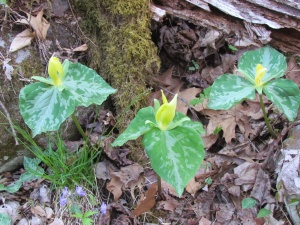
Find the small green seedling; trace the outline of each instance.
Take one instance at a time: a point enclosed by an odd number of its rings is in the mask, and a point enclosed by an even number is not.
[[[193,66],[189,67],[188,70],[191,71],[195,71],[199,70],[199,66],[198,63],[196,63],[193,59],[192,62]]]
[[[204,100],[209,98],[210,93],[211,89],[211,86],[208,87],[203,90],[203,94],[202,92],[199,97],[193,99],[188,103],[193,106],[203,103]]]
[[[246,99],[254,100],[256,91],[259,95],[260,103],[263,113],[265,121],[269,131],[274,138],[276,134],[273,130],[268,119],[262,97],[263,92],[268,99],[274,103],[284,114],[290,121],[293,121],[297,115],[300,102],[300,91],[297,84],[290,80],[281,78],[283,77],[287,68],[285,57],[281,53],[268,46],[256,50],[245,52],[242,56],[238,63],[238,70],[243,76],[239,76],[232,74],[224,74],[217,78],[212,86],[209,99],[208,107],[215,110],[226,110],[241,102]]]
[[[143,134],[143,145],[150,160],[152,167],[158,176],[158,192],[161,193],[160,180],[161,178],[172,186],[180,197],[183,191],[183,190],[196,173],[202,163],[205,154],[203,141],[200,135],[204,133],[203,127],[201,123],[192,121],[182,113],[176,112],[177,98],[177,93],[171,102],[168,102],[163,92],[162,93],[162,99],[163,103],[161,106],[158,100],[154,99],[154,107],[147,107],[139,110],[136,116],[131,122],[127,128],[112,144],[114,146],[121,146],[126,142],[130,140],[134,140]]]
[[[58,130],[61,124],[71,115],[77,127],[84,138],[87,139],[74,114],[75,107],[79,106],[83,106],[87,107],[92,104],[102,104],[107,98],[111,94],[115,93],[117,91],[111,87],[93,70],[79,63],[72,63],[68,60],[65,60],[62,65],[57,57],[51,57],[49,61],[48,72],[50,78],[46,78],[38,76],[33,76],[32,78],[41,82],[29,84],[22,89],[19,96],[19,104],[20,110],[25,122],[32,131],[33,137],[43,132]]]
[[[210,177],[209,177],[205,179],[205,183],[209,185],[211,185],[213,181],[214,180]]]
[[[233,51],[238,51],[238,50],[235,46],[231,45],[228,45],[228,48]]]
[[[97,214],[99,212],[95,211],[88,211],[84,213],[83,213],[78,205],[75,204],[71,206],[70,211],[71,213],[75,213],[70,216],[80,219],[83,225],[92,225],[94,221],[90,218],[93,215]]]
[[[252,208],[253,207],[257,204],[256,200],[255,200],[252,198],[246,198],[242,200],[242,209]],[[271,215],[271,211],[265,208],[261,208],[257,215],[257,218],[260,218],[268,216],[270,213]]]

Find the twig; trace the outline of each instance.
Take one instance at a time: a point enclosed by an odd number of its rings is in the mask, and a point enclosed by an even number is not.
[[[84,37],[88,40],[96,47],[98,47],[91,39],[86,36],[80,27],[79,24],[78,20],[77,20],[71,5],[70,1],[68,0],[68,2],[71,12],[77,23],[77,25],[80,31]]]
[[[12,130],[13,135],[15,140],[16,145],[19,145],[18,139],[16,137],[16,133],[13,127],[13,123],[12,123],[10,115],[4,105],[1,101],[0,99],[0,105],[5,114],[8,121]]]
[[[274,149],[277,149],[279,144],[282,140],[282,139],[288,132],[288,131],[294,127],[299,125],[300,123],[300,121],[298,121],[293,124],[289,126],[284,128],[280,134],[278,135],[276,139],[272,141],[272,143],[268,145],[268,154],[263,164],[262,163],[262,168],[265,168],[269,161],[269,159]]]

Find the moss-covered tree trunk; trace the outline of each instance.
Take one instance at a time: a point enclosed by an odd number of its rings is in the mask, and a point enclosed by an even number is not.
[[[90,47],[90,66],[99,72],[113,87],[119,89],[113,98],[116,109],[117,119],[119,123],[118,127],[122,131],[138,110],[146,105],[146,95],[140,95],[147,90],[146,85],[146,79],[158,71],[160,62],[157,53],[157,49],[151,39],[150,23],[151,21],[148,6],[149,2],[146,0],[94,0],[78,1],[74,0],[75,5],[80,12],[85,13],[83,18],[85,31],[89,31],[92,42],[88,42]],[[141,96],[140,100],[136,101],[137,96]]]

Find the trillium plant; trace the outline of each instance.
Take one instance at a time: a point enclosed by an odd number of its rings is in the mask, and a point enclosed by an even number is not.
[[[111,94],[117,91],[110,86],[93,70],[79,63],[73,63],[66,59],[62,64],[57,57],[52,56],[49,61],[48,68],[48,73],[50,77],[46,78],[38,76],[33,76],[32,78],[40,82],[33,83],[26,86],[20,91],[19,98],[19,104],[20,110],[25,122],[32,131],[32,135],[35,136],[43,132],[58,130],[61,124],[71,115],[78,129],[84,138],[87,139],[74,114],[75,107],[79,106],[83,106],[87,107],[92,104],[102,104],[107,98]]]
[[[285,74],[287,67],[286,59],[283,55],[274,49],[268,46],[262,48],[244,53],[238,63],[238,72],[240,72],[242,76],[238,76],[233,74],[224,74],[217,78],[211,88],[210,97],[208,107],[215,110],[226,110],[241,102],[246,99],[254,100],[255,96],[255,92],[257,92],[259,96],[261,106],[266,124],[270,133],[275,138],[276,134],[272,128],[268,119],[262,97],[263,94],[276,105],[278,109],[282,111],[289,121],[293,121],[297,115],[300,102],[300,91],[297,84],[290,80],[282,78]]]
[[[168,183],[175,189],[176,193],[180,196],[191,178],[193,178],[200,166],[204,158],[205,153],[202,139],[200,135],[204,133],[203,127],[201,123],[192,121],[182,113],[176,112],[177,100],[177,93],[169,103],[162,91],[162,106],[156,98],[154,101],[154,107],[150,106],[139,110],[136,116],[131,122],[127,128],[112,144],[114,146],[121,146],[126,142],[130,140],[134,140],[143,135],[142,143],[150,160],[152,167],[158,176],[158,192],[161,193],[161,178]]]

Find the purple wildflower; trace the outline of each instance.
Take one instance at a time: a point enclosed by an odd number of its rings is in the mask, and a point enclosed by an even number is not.
[[[62,192],[62,197],[67,197],[68,193],[68,187],[65,187],[63,191]]]
[[[106,214],[107,206],[103,201],[100,207],[100,210],[101,214],[104,214],[102,215]]]
[[[86,193],[81,186],[77,186],[76,188],[76,192],[79,196],[83,196],[82,197],[86,195]]]
[[[65,187],[62,192],[62,194],[60,198],[60,206],[62,207],[66,205],[67,203],[68,189],[68,187]]]
[[[66,198],[62,196],[60,198],[60,206],[63,207],[67,204],[67,198]]]

